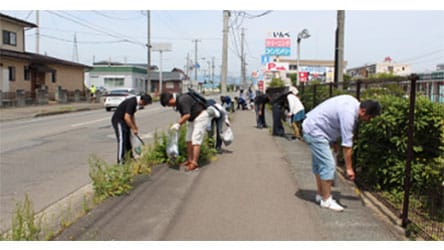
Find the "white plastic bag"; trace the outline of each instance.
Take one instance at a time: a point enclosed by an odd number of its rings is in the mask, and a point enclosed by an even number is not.
[[[166,149],[167,157],[168,155],[169,159],[174,159],[178,157],[179,156],[178,141],[178,131],[170,131],[169,135],[168,142]]]
[[[132,133],[131,132],[130,138],[130,142],[131,144],[133,157],[136,159],[140,158],[142,154],[142,147],[144,144],[142,140],[139,136]]]
[[[234,135],[232,131],[231,127],[227,127],[225,131],[222,134],[222,139],[224,143],[225,146],[227,146],[231,144],[234,138]]]

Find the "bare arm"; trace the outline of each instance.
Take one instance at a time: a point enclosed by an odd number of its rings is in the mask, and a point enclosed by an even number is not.
[[[127,113],[125,113],[124,118],[124,120],[129,127],[133,132],[133,133],[137,135],[138,133],[138,128],[135,122],[134,116],[132,116]]]
[[[191,115],[190,114],[186,114],[184,115],[180,118],[178,122],[180,125],[184,124],[188,119],[189,121],[189,119]]]
[[[355,179],[355,175],[354,171],[352,167],[352,148],[350,147],[343,147],[343,152],[345,163],[346,170],[347,176],[350,180],[354,180]]]

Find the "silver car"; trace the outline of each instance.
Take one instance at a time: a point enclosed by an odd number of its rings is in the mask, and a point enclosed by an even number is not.
[[[117,89],[112,89],[105,95],[104,106],[107,112],[114,108],[117,108],[120,104],[122,102],[126,99],[132,97],[136,96],[137,98],[137,102],[139,102],[141,97],[141,93],[136,90],[132,88],[121,88]],[[138,108],[142,108],[144,106],[138,106]]]

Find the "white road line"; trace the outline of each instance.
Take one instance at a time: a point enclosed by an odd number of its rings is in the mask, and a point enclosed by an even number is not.
[[[88,125],[100,122],[107,120],[110,120],[110,118],[108,117],[100,119],[99,119],[86,122],[79,123],[73,124],[72,123],[71,127],[77,127],[81,126]]]

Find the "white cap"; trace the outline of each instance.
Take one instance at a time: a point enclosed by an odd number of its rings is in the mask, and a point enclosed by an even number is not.
[[[289,88],[289,91],[296,95],[298,94],[298,89],[296,87],[292,86]]]

